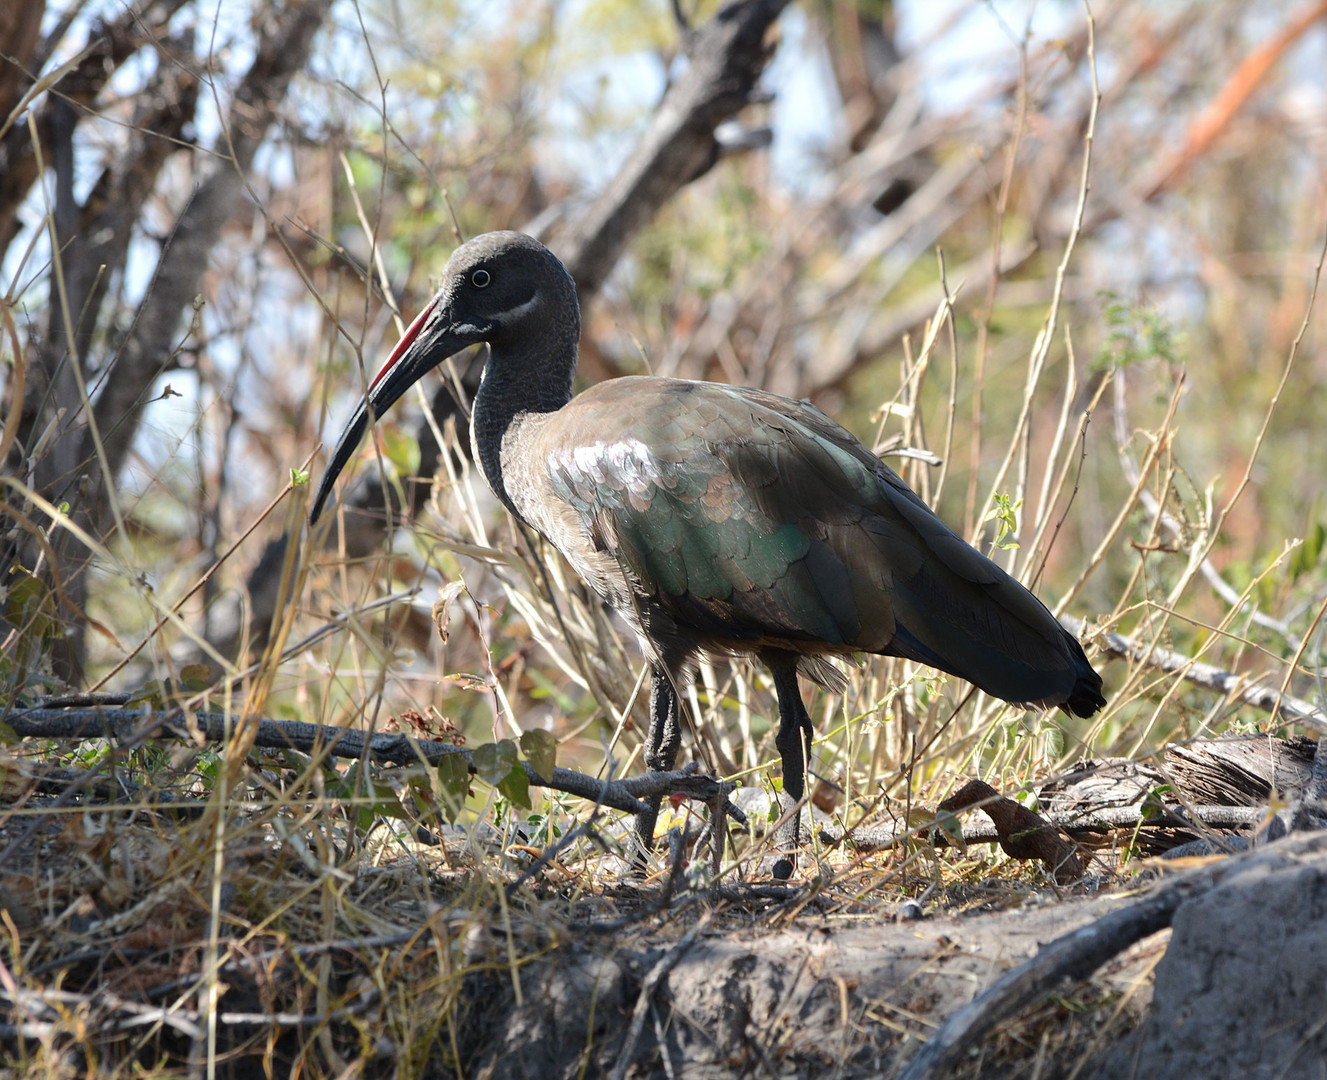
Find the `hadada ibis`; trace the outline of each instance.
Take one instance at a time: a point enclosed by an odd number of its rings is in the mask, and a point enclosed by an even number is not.
[[[658,377],[619,377],[572,396],[581,321],[575,285],[561,262],[537,240],[510,230],[482,235],[458,247],[445,266],[440,289],[399,341],[342,433],[317,492],[309,519],[317,520],[335,481],[369,425],[431,368],[468,346],[486,342],[490,354],[473,406],[471,432],[475,459],[496,496],[515,516],[542,534],[598,594],[636,630],[653,673],[645,761],[652,770],[671,770],[680,745],[679,695],[699,654],[753,654],[771,671],[780,716],[776,744],[782,759],[784,805],[794,809],[803,797],[813,731],[798,685],[799,673],[831,689],[842,689],[843,677],[827,658],[864,652],[908,658],[951,673],[1008,702],[1090,716],[1103,705],[1102,682],[1078,642],[1028,590],[948,528],[902,480],[849,432],[808,403],[745,387]],[[636,823],[644,850],[652,846],[657,801]],[[792,860],[783,856],[774,867],[776,877],[791,874]],[[797,810],[787,840],[797,841]]]

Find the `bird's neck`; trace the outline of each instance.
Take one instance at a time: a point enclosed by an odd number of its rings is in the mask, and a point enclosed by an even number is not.
[[[472,448],[490,488],[517,517],[522,517],[507,489],[503,456],[503,441],[516,419],[531,414],[546,414],[556,412],[571,400],[577,349],[576,336],[562,335],[562,340],[545,340],[540,347],[512,344],[492,344],[481,384],[474,400],[472,416]]]

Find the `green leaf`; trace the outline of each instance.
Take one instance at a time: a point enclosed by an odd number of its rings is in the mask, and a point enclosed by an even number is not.
[[[196,693],[207,689],[211,683],[211,671],[208,665],[200,663],[185,665],[180,671],[179,675],[181,687],[187,692]]]
[[[433,786],[425,775],[416,772],[405,775],[405,789],[419,821],[426,823],[436,821],[439,815],[438,805]]]
[[[297,487],[306,486],[310,481],[310,474],[309,470],[292,467],[290,470],[290,480],[292,487]]]
[[[967,846],[965,841],[961,822],[953,812],[944,811],[937,814],[934,820],[934,827],[944,834],[958,850],[966,854]]]
[[[992,549],[1016,549],[1021,545],[1011,538],[1018,530],[1018,513],[1022,505],[1022,500],[1013,500],[1008,494],[998,493],[994,496],[992,508],[985,521],[996,521],[996,535],[992,543]]]
[[[1140,809],[1140,816],[1145,821],[1150,821],[1167,812],[1165,799],[1167,795],[1173,794],[1173,786],[1166,784],[1159,784],[1154,786],[1145,797]]]
[[[9,585],[5,606],[5,616],[8,622],[21,630],[24,635],[30,635],[45,641],[55,636],[59,625],[52,616],[53,606],[49,590],[42,580],[22,571]]]
[[[1322,557],[1324,547],[1327,542],[1327,529],[1322,522],[1316,522],[1305,538],[1304,548],[1306,563],[1311,566],[1316,565]]]
[[[371,827],[376,816],[395,818],[408,818],[408,814],[397,797],[394,788],[386,782],[369,779],[366,785],[359,775],[360,763],[356,762],[340,777],[328,785],[326,790],[331,797],[352,804],[358,826],[366,830]],[[367,796],[368,802],[362,801]]]
[[[160,680],[150,680],[133,691],[125,703],[124,708],[134,708],[149,704],[156,708],[164,707],[165,695],[164,687]]]
[[[464,807],[469,790],[470,776],[469,765],[462,754],[457,753],[446,755],[440,759],[436,767],[440,795],[444,814],[450,823],[455,823]]]
[[[505,739],[496,743],[484,744],[474,749],[472,759],[476,774],[484,781],[492,786],[498,786],[511,772],[518,759],[517,748],[513,740]]]
[[[520,748],[536,773],[544,780],[551,780],[556,765],[557,743],[551,732],[541,729],[523,732],[520,738]]]
[[[529,791],[529,783],[527,774],[523,765],[518,760],[504,779],[499,782],[498,789],[512,804],[521,806],[527,810],[532,809],[532,802]]]
[[[412,435],[396,425],[380,425],[378,431],[384,456],[392,465],[399,477],[415,476],[420,470],[421,456],[419,445]]]
[[[551,700],[563,714],[573,714],[577,708],[577,703],[572,697],[563,691],[560,685],[535,668],[527,668],[525,674],[533,685],[528,691],[531,698],[538,701]]]
[[[376,816],[408,820],[409,815],[397,796],[393,787],[384,781],[372,781],[369,786],[370,803],[358,807],[357,817],[360,828],[366,830],[371,827]]]
[[[1105,339],[1091,366],[1093,370],[1105,370],[1112,367],[1126,367],[1142,361],[1157,360],[1173,366],[1179,362],[1179,352],[1174,331],[1162,314],[1155,309],[1125,301],[1117,295],[1105,292],[1102,296],[1102,312],[1106,330]]]
[[[1316,522],[1306,533],[1302,542],[1289,557],[1289,574],[1292,581],[1297,580],[1306,573],[1315,570],[1322,557],[1325,541],[1327,541],[1327,530],[1321,522]]]

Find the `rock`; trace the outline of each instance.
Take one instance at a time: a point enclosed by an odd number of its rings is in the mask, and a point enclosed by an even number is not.
[[[1286,850],[1275,844],[1207,892],[1177,909],[1166,954],[1157,967],[1151,1008],[1137,1030],[1109,1057],[1098,1075],[1103,1080],[1142,1076],[1158,1080],[1261,1080],[1322,1078],[1327,1058],[1327,1025],[1324,1001],[1327,997],[1327,841],[1311,849]]]

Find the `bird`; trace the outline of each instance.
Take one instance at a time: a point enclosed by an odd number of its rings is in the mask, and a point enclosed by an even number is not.
[[[537,531],[636,633],[652,675],[644,761],[652,771],[673,769],[681,740],[681,696],[701,656],[752,656],[768,668],[777,705],[784,819],[773,876],[785,880],[793,872],[814,729],[802,697],[799,674],[834,692],[846,684],[833,659],[865,653],[907,658],[950,673],[1007,702],[1088,717],[1105,705],[1101,679],[1080,644],[1030,591],[949,528],[874,452],[811,403],[743,386],[651,376],[609,378],[572,396],[580,333],[580,308],[573,278],[553,252],[529,235],[501,230],[461,243],[445,265],[437,292],[414,319],[368,386],[330,456],[309,513],[314,524],[368,426],[429,370],[470,345],[487,344],[487,362],[471,411],[473,457],[496,498],[520,521]],[[656,796],[636,818],[638,861],[651,850],[660,800]]]

